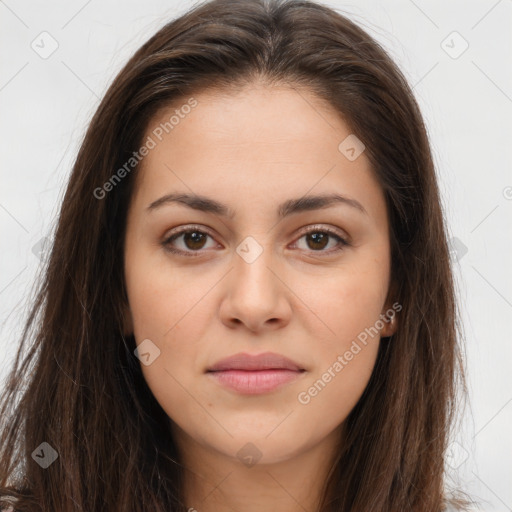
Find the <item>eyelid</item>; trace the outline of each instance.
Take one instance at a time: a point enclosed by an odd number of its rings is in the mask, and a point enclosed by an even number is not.
[[[350,242],[350,238],[348,234],[344,231],[339,228],[331,227],[329,225],[317,224],[312,224],[314,225],[309,225],[305,227],[300,229],[297,236],[302,236],[311,232],[316,231],[326,232],[330,234],[338,237],[344,240],[347,244]]]
[[[175,228],[170,231],[165,235],[164,239],[168,240],[170,238],[175,235],[180,235],[187,232],[198,231],[203,232],[209,235],[213,238],[212,231],[204,225],[194,224],[187,225],[182,225]]]

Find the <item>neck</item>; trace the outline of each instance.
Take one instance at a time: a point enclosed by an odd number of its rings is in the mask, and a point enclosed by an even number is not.
[[[256,512],[263,510],[270,512],[318,512],[326,488],[329,471],[333,464],[340,449],[340,429],[335,430],[318,444],[313,446],[283,460],[250,465],[250,456],[247,460],[247,465],[235,457],[231,457],[212,448],[201,445],[178,429],[174,429],[174,437],[177,442],[184,467],[184,497],[187,510],[191,512],[231,512],[235,511]]]

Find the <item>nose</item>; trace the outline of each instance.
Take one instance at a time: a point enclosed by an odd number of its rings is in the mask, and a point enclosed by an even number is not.
[[[286,285],[280,267],[273,262],[271,248],[261,247],[262,251],[255,259],[246,257],[242,251],[233,256],[233,268],[224,281],[224,294],[220,308],[220,316],[223,323],[230,328],[239,328],[243,326],[254,333],[266,330],[275,330],[283,327],[289,323],[291,316],[290,290]]]

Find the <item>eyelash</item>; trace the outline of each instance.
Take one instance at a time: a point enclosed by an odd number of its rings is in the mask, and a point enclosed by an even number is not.
[[[200,249],[196,251],[189,250],[185,251],[175,248],[170,245],[174,240],[183,235],[189,233],[201,233],[213,238],[211,234],[198,226],[187,226],[189,227],[183,228],[167,237],[163,240],[162,244],[165,250],[171,253],[181,255],[188,257],[200,257],[205,250]],[[308,231],[302,232],[298,240],[311,233],[321,233],[326,234],[337,240],[339,246],[337,249],[325,251],[326,250],[311,250],[308,252],[322,255],[322,253],[329,255],[342,251],[346,246],[350,246],[350,243],[330,228],[318,226],[312,226]]]

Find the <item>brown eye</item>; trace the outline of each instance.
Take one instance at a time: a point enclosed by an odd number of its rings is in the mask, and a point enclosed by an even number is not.
[[[348,241],[329,228],[321,227],[315,227],[304,233],[295,244],[299,244],[299,240],[306,239],[305,247],[302,248],[307,251],[320,253],[330,254],[343,250],[344,247],[350,245]],[[334,242],[334,248],[330,249],[326,249],[332,239]]]
[[[308,246],[312,249],[317,250],[322,250],[327,246],[329,239],[331,235],[325,233],[317,232],[312,232],[305,235],[308,242]]]
[[[212,236],[206,232],[193,226],[189,226],[174,233],[165,239],[162,243],[165,250],[172,253],[185,256],[200,256],[207,248],[207,242],[209,237],[214,242]],[[302,235],[294,245],[298,245],[300,240],[306,240],[306,247],[297,247],[300,249],[321,255],[329,255],[341,251],[346,246],[350,245],[348,241],[329,228],[321,227],[322,228],[314,227]],[[331,243],[331,248],[327,249],[329,245]],[[215,247],[215,244],[209,248]]]
[[[189,227],[181,230],[173,234],[165,239],[162,244],[167,251],[177,254],[180,254],[188,256],[198,256],[205,247],[208,239],[213,237],[207,233],[198,229]]]
[[[183,233],[183,240],[186,247],[190,249],[195,250],[203,248],[207,235],[198,231],[187,232]]]

